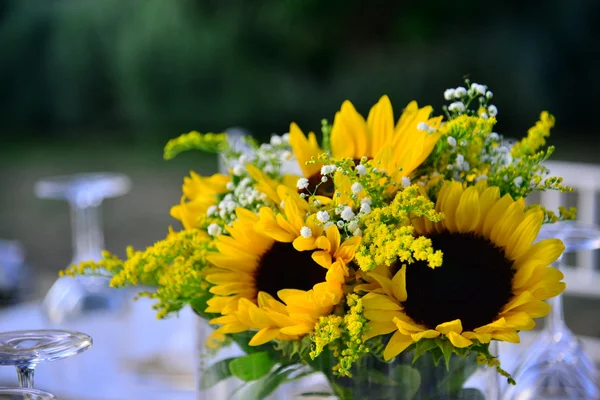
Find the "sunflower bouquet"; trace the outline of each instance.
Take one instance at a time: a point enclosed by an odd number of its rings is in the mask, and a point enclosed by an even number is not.
[[[545,111],[523,139],[513,144],[494,131],[498,111],[486,86],[468,81],[463,86],[445,91],[442,115],[433,115],[433,107],[409,103],[396,121],[389,97],[383,96],[371,109],[366,119],[346,100],[331,122],[323,119],[320,138],[292,123],[288,133],[261,144],[247,137],[244,146],[232,145],[225,134],[190,132],[168,142],[163,156],[168,160],[189,149],[221,154],[227,171],[204,177],[192,172],[184,179],[182,200],[171,209],[171,215],[184,226],[179,232],[170,228],[167,238],[140,252],[128,247],[125,260],[105,252],[101,261],[81,263],[64,272],[69,275],[110,274],[112,287],[143,285],[154,289],[141,294],[153,298],[160,319],[189,305],[214,328],[206,343],[209,353],[234,344],[242,353],[204,366],[201,385],[205,389],[233,376],[246,383],[242,399],[264,399],[280,385],[319,371],[328,379],[332,394],[341,399],[432,398],[478,398],[462,386],[478,364],[492,367],[514,384],[489,347],[493,341],[519,342],[519,332],[535,328],[534,319],[548,315],[550,306],[544,301],[564,291],[563,274],[550,266],[565,249],[558,238],[535,242],[542,224],[575,217],[572,209],[549,210],[525,200],[533,191],[569,190],[542,165],[554,149],[545,145],[555,119]]]

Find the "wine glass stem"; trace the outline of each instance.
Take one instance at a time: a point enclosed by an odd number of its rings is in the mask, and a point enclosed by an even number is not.
[[[20,387],[27,388],[34,388],[34,365],[22,365],[20,366],[16,366],[18,377]]]
[[[72,228],[73,240],[74,258],[73,262],[76,263],[87,260],[99,260],[101,253],[104,246],[104,240],[100,220],[100,204],[83,207],[76,204],[71,200],[70,205],[72,212]]]
[[[546,330],[552,333],[558,333],[562,331],[567,328],[564,318],[563,293],[549,300],[549,304],[551,305],[551,309],[550,313],[547,318],[546,323]],[[564,257],[562,256],[556,261],[555,267],[560,270],[563,270],[564,264]]]

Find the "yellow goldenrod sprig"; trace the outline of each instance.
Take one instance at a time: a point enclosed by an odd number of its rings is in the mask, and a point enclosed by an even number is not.
[[[555,126],[555,117],[544,110],[540,115],[540,118],[533,127],[528,130],[528,135],[519,141],[512,147],[511,151],[512,157],[519,158],[526,156],[530,156],[536,153],[540,148],[546,144],[546,140],[550,135],[550,130]]]
[[[433,202],[425,196],[421,195],[417,185],[412,185],[398,193],[390,205],[372,210],[370,214],[364,219],[365,228],[363,234],[363,239],[356,254],[356,260],[363,271],[371,270],[380,265],[385,265],[389,266],[398,261],[407,263],[411,263],[417,260],[427,261],[431,268],[440,266],[442,261],[442,253],[433,249],[431,240],[425,237],[414,237],[414,228],[411,224],[411,218],[424,217],[433,222],[439,222],[443,215],[435,211]]]

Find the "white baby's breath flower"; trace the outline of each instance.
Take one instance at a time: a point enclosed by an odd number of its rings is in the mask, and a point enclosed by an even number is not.
[[[340,220],[336,222],[336,224],[338,228],[343,228],[344,226],[344,221]]]
[[[464,87],[460,86],[455,89],[454,96],[455,99],[460,99],[467,95],[467,91]]]
[[[233,173],[235,176],[239,176],[243,174],[244,170],[244,168],[243,166],[238,164],[233,167]]]
[[[484,112],[480,114],[480,118],[485,119],[483,120],[487,120],[489,117],[487,113]]]
[[[448,89],[444,91],[444,96],[445,100],[449,101],[453,99],[455,94],[455,89]]]
[[[248,163],[248,157],[245,155],[240,155],[239,159],[238,160],[241,165],[244,165]]]
[[[471,86],[471,87],[477,94],[484,95],[486,92],[486,86],[477,83],[473,83]]]
[[[224,209],[220,209],[219,214],[219,215],[221,218],[222,219],[226,219],[227,215],[227,210],[223,208]]]
[[[273,135],[270,140],[271,145],[276,146],[278,146],[282,144],[282,140],[280,136],[274,135]]]
[[[372,199],[368,197],[363,197],[365,198],[361,199],[361,204],[366,204],[371,205],[372,203]]]
[[[355,167],[355,168],[359,175],[365,175],[367,173],[366,168],[364,165],[360,164]]]
[[[267,164],[263,169],[263,172],[268,173],[272,173],[274,172],[274,168],[271,164]]]
[[[217,236],[221,234],[222,232],[222,230],[220,226],[215,223],[211,223],[207,228],[208,234],[212,236]]]
[[[209,216],[209,217],[213,215],[217,212],[217,206],[213,205],[214,206],[210,206],[207,210],[207,216]]]
[[[308,238],[312,236],[312,232],[311,229],[306,226],[304,226],[300,229],[300,233],[303,238]]]
[[[447,142],[450,146],[455,147],[457,143],[455,138],[451,136],[450,135],[447,139]]]
[[[322,176],[321,178],[321,182],[322,182],[324,183],[328,181],[328,177],[326,176]]]
[[[353,236],[362,236],[362,232],[360,228],[357,228],[357,229],[353,231]]]
[[[363,189],[363,186],[358,182],[354,182],[351,187],[351,191],[356,194],[360,193]]]
[[[499,140],[499,136],[498,133],[494,132],[491,132],[487,137],[487,139],[491,141],[495,141]]]
[[[301,190],[304,189],[308,188],[309,184],[309,180],[306,178],[299,178],[296,184],[297,188]]]
[[[326,165],[322,166],[321,171],[321,175],[327,175],[332,173],[336,171],[337,168],[336,165],[331,164],[333,165]]]
[[[326,211],[318,211],[316,215],[317,220],[323,223],[325,223],[329,221],[330,217],[329,213]]]
[[[452,112],[456,111],[457,112],[464,112],[465,110],[465,106],[463,102],[459,101],[455,102],[453,102],[453,103],[449,105],[448,110]]]
[[[287,143],[288,141],[289,143],[290,135],[289,133],[284,133],[286,134],[283,134],[281,138],[282,138],[283,141]]]
[[[515,186],[519,188],[522,184],[523,182],[523,178],[519,176],[515,178],[514,178],[513,182]]]
[[[362,203],[360,207],[360,212],[364,214],[369,214],[371,212],[371,208],[370,204],[366,203]]]
[[[347,228],[350,232],[354,232],[357,228],[358,230],[358,222],[356,220],[352,220],[347,226]]]
[[[456,164],[457,166],[461,166],[464,162],[464,156],[461,154],[457,154],[456,160]]]
[[[350,221],[356,216],[351,207],[347,206],[346,206],[340,215],[342,219],[346,221]]]
[[[232,182],[228,182],[226,185],[226,189],[231,191],[235,189],[235,184]]]
[[[411,184],[410,178],[406,177],[402,177],[402,186],[405,188],[409,187]]]
[[[428,132],[431,128],[427,123],[423,122],[419,122],[417,125],[417,129],[420,131],[423,131]]]
[[[487,91],[485,95],[488,100],[493,98],[493,92],[489,91]]]
[[[487,180],[488,178],[488,176],[484,174],[480,175],[475,178],[475,182],[478,182],[482,180]]]
[[[286,150],[281,153],[281,157],[282,161],[288,161],[292,159],[293,155],[294,154],[290,151]]]
[[[489,115],[489,116],[493,117],[497,116],[498,112],[497,107],[494,105],[490,105],[487,110]]]

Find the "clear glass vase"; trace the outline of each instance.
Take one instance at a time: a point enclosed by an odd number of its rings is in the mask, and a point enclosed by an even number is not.
[[[198,381],[197,400],[235,399],[240,400],[308,400],[312,399],[367,400],[407,399],[416,400],[459,400],[498,399],[498,380],[494,369],[480,367],[473,356],[464,357],[452,356],[448,368],[443,359],[435,366],[431,354],[424,354],[413,363],[414,352],[404,352],[389,363],[374,354],[364,356],[351,368],[352,377],[338,377],[333,374],[332,368],[337,361],[325,351],[310,365],[299,363],[285,366],[287,359],[281,356],[281,362],[272,366],[268,373],[258,380],[244,381],[231,375],[229,362],[235,358],[245,356],[244,344],[231,343],[215,352],[205,346],[206,340],[212,331],[206,320],[198,318]],[[256,365],[248,370],[258,370],[262,366]],[[492,354],[497,351],[495,346],[490,346]]]

